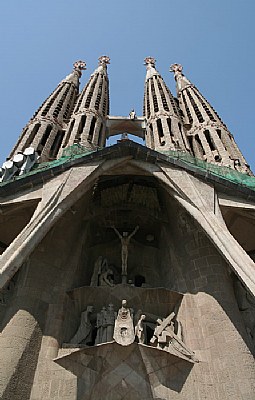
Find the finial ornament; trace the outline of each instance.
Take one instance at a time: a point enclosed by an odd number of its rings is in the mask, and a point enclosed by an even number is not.
[[[104,55],[98,58],[99,64],[99,65],[103,65],[110,64],[110,58],[108,56]]]
[[[155,67],[156,59],[153,57],[146,57],[144,60],[144,65],[147,65],[145,66],[151,65],[151,66]]]
[[[177,78],[184,75],[182,73],[183,68],[181,64],[172,64],[171,66],[170,64],[170,68],[169,71],[174,73],[175,80],[179,79]]]
[[[193,84],[182,74],[183,68],[181,64],[175,63],[170,66],[170,72],[173,72],[175,80],[176,80],[177,90],[178,93],[185,88]]]
[[[180,64],[174,63],[176,64],[172,64],[170,67],[170,72],[172,72],[177,75],[179,74],[183,74],[182,73],[183,68],[181,64]]]
[[[73,66],[75,68],[72,68],[80,74],[81,77],[82,72],[80,71],[86,70],[86,62],[82,61],[83,60],[79,60],[75,62],[74,61]]]

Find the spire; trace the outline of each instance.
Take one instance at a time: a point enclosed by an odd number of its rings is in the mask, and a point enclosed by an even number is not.
[[[145,138],[146,142],[146,146],[160,151],[165,150],[174,150],[189,151],[189,145],[184,132],[178,104],[165,83],[163,79],[156,69],[155,64],[156,60],[152,57],[146,57],[144,61],[147,70],[145,83],[144,102],[144,115],[146,118],[146,134]]]
[[[99,57],[99,65],[92,74],[87,84],[82,91],[78,98],[66,132],[63,148],[78,143],[85,147],[92,149],[104,146],[106,138],[105,134],[106,126],[106,117],[109,113],[109,82],[107,72],[107,66],[110,62],[110,58],[106,55]]]
[[[147,73],[146,74],[146,81],[148,80],[155,75],[159,76],[159,74],[156,69],[155,66],[156,61],[155,58],[151,57],[147,57],[144,59],[144,63],[146,66]]]
[[[190,146],[194,156],[209,162],[224,166],[228,166],[241,172],[251,174],[249,167],[241,152],[237,146],[231,133],[210,104],[199,91],[182,73],[183,67],[179,64],[171,64],[170,71],[174,73],[178,98],[180,107],[184,116],[184,121]]]
[[[22,132],[18,141],[10,155],[11,158],[18,152],[22,152],[29,147],[33,147],[41,156],[41,161],[47,161],[56,157],[59,148],[63,139],[65,126],[66,122],[69,120],[79,89],[79,79],[82,73],[82,71],[86,69],[86,63],[82,61],[78,61],[73,64],[74,67],[72,73],[63,79],[57,87],[36,112]]]

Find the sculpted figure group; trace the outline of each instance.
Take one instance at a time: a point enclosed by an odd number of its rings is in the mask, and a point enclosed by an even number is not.
[[[136,341],[139,344],[152,346],[178,356],[194,361],[198,361],[195,356],[194,352],[189,349],[183,341],[182,334],[181,325],[177,320],[174,311],[164,319],[156,318],[154,325],[154,331],[150,340],[147,336],[147,325],[152,326],[151,320],[156,316],[150,314],[146,315],[139,310],[134,317],[133,308],[128,308],[126,300],[122,300],[122,305],[118,312],[115,312],[113,303],[106,307],[102,307],[101,311],[93,316],[94,308],[90,305],[81,315],[80,325],[76,333],[70,341],[71,344],[96,345],[114,341],[123,346],[127,346]],[[95,338],[93,342],[93,335]]]

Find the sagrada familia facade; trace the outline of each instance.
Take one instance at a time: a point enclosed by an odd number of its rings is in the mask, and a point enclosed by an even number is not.
[[[87,65],[82,61],[77,61],[71,74],[62,80],[29,121],[0,172],[0,398],[4,400],[142,400],[255,400],[255,179],[232,135],[217,113],[193,83],[186,78],[180,64],[172,64],[170,69],[176,81],[177,95],[172,94],[155,66],[155,58],[145,58],[146,71],[143,116],[137,116],[133,109],[128,116],[111,116],[109,110],[109,84],[107,68],[110,58],[103,55],[84,88],[80,91],[79,80]],[[121,139],[114,145],[106,147],[106,139],[121,133]],[[144,146],[129,139],[129,133],[144,140]]]

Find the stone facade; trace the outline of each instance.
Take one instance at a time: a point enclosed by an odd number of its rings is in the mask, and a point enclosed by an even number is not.
[[[254,318],[255,268],[253,253],[255,246],[254,223],[255,191],[208,173],[197,175],[189,165],[174,161],[158,152],[125,139],[114,146],[97,151],[82,151],[58,164],[54,162],[23,176],[0,185],[0,244],[1,248],[0,293],[0,397],[4,400],[85,400],[95,398],[110,400],[126,399],[197,400],[252,400],[255,392],[255,322]],[[106,65],[100,65],[95,84],[106,85]],[[156,71],[150,62],[148,75]],[[82,140],[86,140],[86,130],[81,132]],[[184,152],[190,151],[183,140]]]

